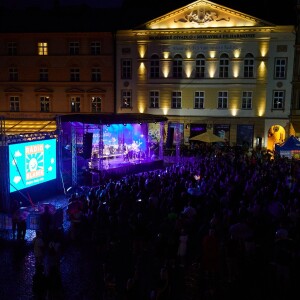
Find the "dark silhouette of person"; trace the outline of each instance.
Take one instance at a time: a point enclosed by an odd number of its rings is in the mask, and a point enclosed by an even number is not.
[[[45,208],[44,212],[41,214],[40,219],[40,230],[42,233],[43,238],[46,244],[49,242],[52,228],[52,216],[50,212],[49,206],[46,205]]]
[[[20,240],[25,240],[26,232],[27,228],[27,224],[26,219],[22,219],[18,221],[17,226],[17,239]]]

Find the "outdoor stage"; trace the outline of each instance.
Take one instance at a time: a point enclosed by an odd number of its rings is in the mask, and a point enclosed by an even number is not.
[[[98,159],[94,159],[89,162],[89,171],[91,175],[91,184],[94,185],[99,183],[100,178],[108,178],[106,177],[115,178],[120,178],[125,176],[129,174],[134,174],[158,169],[162,169],[164,166],[164,160],[158,160],[156,156],[152,156],[152,158],[135,158],[124,160],[123,155],[110,155],[102,157],[102,162]]]

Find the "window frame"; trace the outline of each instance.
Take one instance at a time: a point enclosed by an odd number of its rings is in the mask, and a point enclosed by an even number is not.
[[[228,91],[219,91],[218,93],[218,97],[217,108],[220,109],[228,109]]]
[[[219,66],[219,78],[229,78],[229,55],[225,53],[223,53],[220,55]]]
[[[254,69],[255,63],[253,54],[249,53],[248,52],[245,56],[244,61],[244,78],[254,78]]]
[[[194,109],[204,109],[205,92],[203,91],[195,91],[194,94]]]
[[[20,96],[16,95],[10,95],[9,98],[9,111],[12,112],[20,112]]]
[[[206,63],[206,59],[204,54],[198,54],[195,61],[195,78],[201,79],[205,78]]]
[[[181,109],[182,107],[182,91],[176,90],[174,91],[172,91],[171,98],[171,109]]]
[[[80,42],[78,41],[70,41],[69,44],[69,55],[74,56],[76,56],[80,54]]]
[[[132,109],[132,90],[130,89],[122,89],[121,92],[121,108],[124,109]]]
[[[121,60],[121,79],[132,79],[132,59],[124,58],[122,59]]]
[[[285,110],[285,99],[286,91],[284,90],[273,90],[272,97],[272,111],[275,110]]]
[[[159,108],[160,94],[159,90],[150,90],[149,93],[149,108]]]
[[[90,97],[91,108],[91,112],[94,113],[98,113],[102,112],[102,97],[98,95],[95,95]],[[95,100],[94,102],[92,101]]]
[[[50,96],[48,95],[40,95],[39,98],[40,108],[40,112],[50,112]]]
[[[253,98],[253,92],[251,91],[243,91],[242,94],[242,100],[241,109],[246,110],[252,110]]]
[[[288,59],[285,57],[276,57],[274,61],[274,79],[282,79],[280,80],[286,79],[287,75],[287,67]]]
[[[149,75],[150,79],[155,79],[160,78],[160,59],[158,55],[157,54],[153,54],[150,59],[150,68]]]
[[[72,113],[76,113],[80,112],[81,106],[81,96],[77,95],[72,95],[74,96],[70,96],[70,112]]]
[[[183,59],[181,55],[179,54],[175,54],[172,61],[172,77],[178,79],[184,78],[183,77]]]
[[[41,56],[47,56],[48,54],[48,42],[38,42],[37,45],[38,55]]]

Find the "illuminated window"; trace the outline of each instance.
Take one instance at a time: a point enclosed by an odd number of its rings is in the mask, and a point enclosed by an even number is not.
[[[79,55],[79,42],[70,42],[69,45],[69,54],[72,55]]]
[[[122,59],[121,62],[121,78],[124,79],[131,79],[132,77],[132,61],[129,59]]]
[[[91,108],[92,112],[96,113],[97,112],[101,112],[102,100],[100,96],[94,96],[92,97],[91,98]]]
[[[92,41],[91,44],[91,55],[100,55],[101,53],[101,42],[99,41]]]
[[[48,96],[40,96],[40,111],[43,112],[49,112],[50,110],[50,97]]]
[[[152,108],[159,108],[159,91],[150,91],[149,94],[149,107]]]
[[[44,42],[39,42],[38,45],[38,55],[48,55],[48,43]]]
[[[203,91],[196,91],[194,95],[194,108],[197,109],[203,109],[204,107],[204,97],[205,95]]]
[[[219,70],[219,77],[222,78],[228,78],[229,76],[229,58],[227,54],[223,53],[220,57]]]
[[[91,73],[91,81],[96,82],[100,82],[101,80],[101,75],[100,68],[92,68]]]
[[[9,99],[10,111],[13,112],[19,112],[20,110],[20,100],[19,96],[10,96]]]
[[[287,58],[275,58],[275,64],[274,73],[275,71],[274,78],[277,79],[285,79],[286,77],[287,62]]]
[[[121,107],[124,108],[131,108],[132,106],[132,94],[131,90],[122,90],[121,93],[121,100],[122,98]]]
[[[242,109],[252,109],[252,92],[250,91],[244,91],[242,94]]]
[[[8,47],[7,51],[8,49],[8,54],[9,56],[13,56],[17,55],[17,43],[15,42],[8,42],[7,47]]]
[[[253,78],[254,76],[254,58],[252,54],[248,53],[247,53],[244,60],[244,78]]]
[[[181,108],[182,96],[182,95],[181,91],[173,91],[172,94],[171,104],[171,108],[173,108],[177,109]]]
[[[75,82],[81,81],[80,80],[80,72],[79,68],[71,68],[70,71],[70,81]]]
[[[183,70],[183,63],[182,56],[180,54],[176,54],[174,57],[173,62],[173,77],[176,78],[182,78]]]
[[[228,92],[226,91],[220,91],[218,94],[218,103],[217,108],[220,109],[227,109],[228,107]]]
[[[71,112],[80,112],[80,104],[81,100],[79,96],[72,96],[70,99],[71,108]]]
[[[272,109],[277,110],[283,110],[285,106],[285,91],[281,90],[274,90],[273,92]]]
[[[197,78],[204,78],[205,76],[205,56],[202,54],[198,54],[196,59],[196,63],[195,76]]]
[[[160,76],[160,63],[159,56],[155,54],[151,56],[150,63],[150,78],[159,78]]]
[[[9,81],[18,81],[19,79],[18,69],[15,67],[10,67],[9,70]]]
[[[48,69],[46,68],[40,68],[39,77],[40,77],[40,81],[43,82],[47,82],[48,80]]]

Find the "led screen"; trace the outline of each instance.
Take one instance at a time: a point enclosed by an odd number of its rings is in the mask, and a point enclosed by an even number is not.
[[[56,139],[48,139],[46,140],[41,140],[9,145],[9,168],[10,188],[10,192],[20,191],[20,190],[55,179],[56,179]]]

